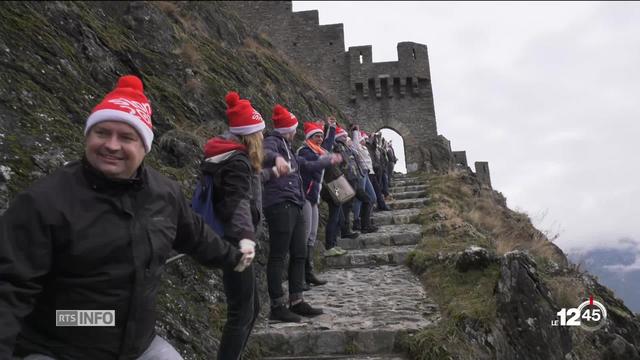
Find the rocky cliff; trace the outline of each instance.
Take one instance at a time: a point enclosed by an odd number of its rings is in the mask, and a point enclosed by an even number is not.
[[[130,73],[141,76],[154,111],[155,142],[146,162],[183,184],[186,195],[191,193],[203,141],[224,128],[224,93],[236,89],[268,119],[274,102],[284,103],[302,120],[322,118],[332,113],[342,118],[341,110],[326,100],[307,77],[281,57],[266,38],[251,33],[225,3],[213,2],[13,2],[0,5],[0,213],[18,192],[67,161],[79,158],[83,148],[82,126],[92,107],[111,89],[119,75]],[[427,295],[435,300],[443,318],[437,324],[398,340],[397,347],[413,358],[588,359],[638,359],[640,328],[637,318],[611,293],[587,275],[572,268],[560,250],[532,227],[526,216],[509,211],[502,195],[481,186],[470,172],[462,171],[455,174],[428,178],[430,198],[425,209],[411,210],[423,228],[411,231],[419,245],[408,257],[409,267],[419,275]],[[187,359],[213,359],[225,313],[220,274],[183,258],[168,264],[158,307],[161,315],[157,328]],[[578,298],[592,293],[610,307],[610,324],[597,332],[590,333],[547,326],[559,307],[574,307]],[[261,297],[265,303],[264,267],[266,250],[258,256]],[[253,343],[248,357],[261,358],[262,349]],[[398,211],[403,212],[404,203],[399,199]],[[362,280],[370,278],[359,269]]]

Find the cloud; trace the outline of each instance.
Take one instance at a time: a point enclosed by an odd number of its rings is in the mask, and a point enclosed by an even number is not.
[[[509,206],[534,214],[547,213],[546,217],[537,224],[543,230],[558,224],[564,230],[557,242],[563,249],[578,246],[599,246],[611,239],[626,237],[640,239],[640,223],[637,219],[637,209],[631,200],[640,198],[637,136],[640,132],[640,39],[640,3],[632,2],[452,2],[346,3],[338,2],[302,3],[294,2],[294,9],[319,9],[322,23],[345,22],[345,40],[348,46],[372,44],[375,61],[396,61],[396,42],[413,41],[428,44],[438,131],[452,141],[453,150],[466,150],[469,163],[488,160],[494,188],[507,196]]]

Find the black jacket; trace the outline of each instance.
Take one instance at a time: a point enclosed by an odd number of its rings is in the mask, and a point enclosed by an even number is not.
[[[39,353],[62,359],[135,359],[148,347],[155,335],[155,302],[163,267],[172,249],[189,254],[204,265],[220,267],[236,265],[241,257],[240,252],[218,237],[190,208],[178,184],[148,167],[141,166],[136,179],[117,181],[106,179],[83,161],[65,166],[17,196],[9,208],[0,218],[0,359],[10,358],[15,345],[16,356]],[[55,310],[115,310],[116,327],[55,327]]]
[[[259,175],[255,175],[250,165],[247,155],[243,152],[233,151],[229,156],[219,160],[213,157],[204,160],[201,166],[201,171],[205,174],[213,176],[213,199],[215,212],[224,225],[224,239],[236,244],[243,239],[248,239],[256,241],[256,233],[261,217],[262,185]]]
[[[303,187],[303,181],[300,174],[303,171],[314,172],[325,168],[331,165],[331,161],[330,157],[322,157],[315,161],[308,161],[304,158],[295,154],[292,150],[289,142],[283,138],[283,136],[274,131],[265,137],[263,145],[265,153],[263,167],[268,169],[275,165],[275,161],[278,156],[282,157],[291,164],[292,171],[288,174],[277,178],[273,178],[264,182],[263,201],[263,207],[267,208],[273,205],[288,201],[295,204],[301,208],[304,204],[305,199]]]

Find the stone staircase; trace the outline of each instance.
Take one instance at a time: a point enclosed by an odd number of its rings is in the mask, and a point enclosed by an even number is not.
[[[315,306],[323,307],[324,314],[314,318],[306,318],[304,323],[279,323],[261,319],[254,329],[250,342],[256,342],[269,356],[264,359],[347,359],[394,360],[407,359],[397,352],[397,342],[402,334],[428,327],[439,320],[439,312],[436,305],[427,297],[417,277],[403,264],[407,255],[421,239],[421,225],[415,223],[422,206],[428,202],[427,186],[416,178],[402,176],[394,179],[391,191],[395,200],[387,203],[393,211],[375,212],[373,216],[374,223],[381,228],[376,233],[362,234],[356,239],[339,239],[338,245],[348,251],[346,255],[325,258],[325,271],[320,276],[328,281],[327,285],[315,287],[305,293],[305,300]]]

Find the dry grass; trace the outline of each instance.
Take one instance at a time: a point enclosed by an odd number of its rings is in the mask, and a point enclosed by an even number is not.
[[[176,3],[169,1],[155,1],[151,3],[153,4],[164,13],[168,16],[172,18],[176,19],[179,17],[178,12],[179,14],[179,9]]]
[[[445,175],[430,178],[432,184],[433,200],[447,210],[442,210],[456,213],[446,215],[450,219],[457,217],[470,224],[491,239],[499,255],[514,250],[529,251],[532,255],[547,257],[560,264],[566,264],[566,260],[560,250],[547,239],[546,235],[533,226],[528,215],[510,210],[500,203],[500,196],[492,190],[481,186],[468,174],[464,172],[452,172]]]
[[[195,78],[189,78],[185,83],[185,89],[188,93],[193,94],[201,94],[204,88],[203,84],[199,79]]]
[[[194,44],[189,42],[184,42],[179,52],[185,62],[193,66],[197,66],[202,64],[202,58],[197,48]]]
[[[569,308],[574,307],[589,297],[589,295],[584,283],[574,276],[569,275],[567,276],[559,276],[548,278],[545,282],[549,288],[553,298],[558,306],[564,308]]]

